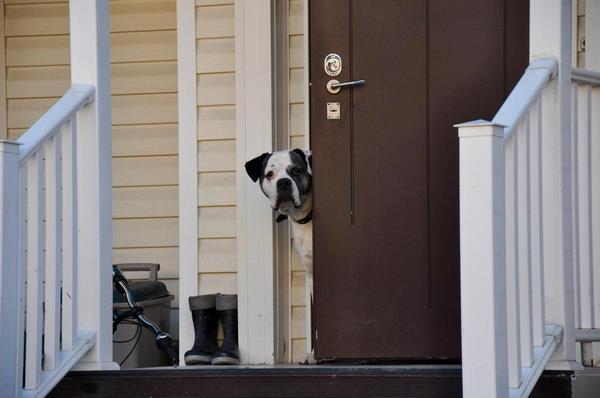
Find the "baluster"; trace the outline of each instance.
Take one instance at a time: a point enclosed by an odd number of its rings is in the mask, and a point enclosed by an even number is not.
[[[532,297],[530,249],[531,244],[530,237],[530,209],[529,205],[530,189],[530,174],[529,161],[530,141],[529,137],[530,131],[530,120],[528,114],[519,125],[514,138],[518,143],[516,150],[518,179],[517,190],[517,203],[518,253],[519,295],[521,359],[523,367],[530,367],[533,362],[532,307]]]
[[[46,241],[45,300],[44,335],[44,370],[54,370],[58,363],[59,340],[60,334],[60,296],[61,274],[61,257],[60,248],[61,230],[60,221],[62,208],[60,198],[60,136],[59,134],[44,144],[45,161],[46,211],[46,232],[45,237]]]
[[[572,98],[572,116],[571,120],[572,136],[572,170],[573,190],[572,194],[573,212],[573,277],[574,285],[575,323],[576,327],[582,327],[582,313],[584,304],[582,303],[581,286],[581,269],[580,269],[578,237],[579,232],[578,225],[577,206],[578,202],[577,183],[577,167],[575,154],[577,150],[577,132],[579,128],[579,119],[578,115],[579,109],[579,104],[578,85],[572,82],[572,88],[571,92]]]
[[[43,180],[44,166],[41,152],[38,152],[26,162],[27,172],[27,282],[26,292],[27,296],[26,311],[26,334],[25,389],[35,389],[41,381],[42,349],[43,291],[44,264],[43,241]]]
[[[76,118],[72,119],[61,127],[62,159],[62,201],[63,209],[62,232],[62,263],[62,350],[68,351],[73,349],[77,335],[77,309],[76,305],[77,287],[77,207],[76,194],[77,190],[76,167]]]
[[[543,257],[543,230],[542,225],[541,210],[543,206],[541,166],[542,158],[542,106],[540,98],[532,108],[530,116],[530,181],[531,193],[530,200],[531,246],[532,294],[533,329],[533,340],[534,346],[540,347],[544,345],[545,339],[545,311]]]
[[[509,386],[512,388],[518,388],[521,382],[520,335],[519,293],[518,256],[518,232],[517,228],[518,210],[516,200],[518,177],[517,168],[517,158],[518,142],[514,134],[506,143],[506,159],[505,163],[506,173],[506,269],[507,282],[506,286],[507,298],[507,320],[508,328],[507,333],[508,342]]]
[[[590,181],[591,185],[590,190],[590,203],[595,204],[592,208],[592,213],[590,218],[592,222],[591,230],[592,238],[592,256],[593,288],[593,302],[598,304],[594,306],[594,328],[600,328],[600,293],[600,206],[597,205],[600,203],[600,102],[600,86],[590,87],[589,129],[590,139],[589,151],[590,171]]]

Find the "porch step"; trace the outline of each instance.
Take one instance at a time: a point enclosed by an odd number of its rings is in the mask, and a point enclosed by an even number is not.
[[[70,372],[50,394],[51,398],[88,397],[177,397],[181,398],[192,397],[259,397],[263,398],[308,397],[338,398],[368,397],[461,398],[461,376],[459,368],[386,366],[298,366],[244,367],[209,367],[163,368],[111,371]],[[571,398],[571,372],[545,371],[530,397],[539,398]]]

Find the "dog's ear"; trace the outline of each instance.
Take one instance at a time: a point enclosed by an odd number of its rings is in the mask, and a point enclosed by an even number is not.
[[[307,164],[307,169],[308,173],[312,175],[312,152],[309,150],[303,150],[296,148],[291,151],[299,155],[302,160]]]
[[[253,159],[246,162],[245,164],[245,168],[252,181],[255,182],[258,180],[262,173],[264,168],[264,163],[267,158],[272,154],[269,153],[263,153],[263,154]]]

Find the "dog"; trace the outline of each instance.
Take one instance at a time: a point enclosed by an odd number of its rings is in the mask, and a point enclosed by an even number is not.
[[[312,155],[310,151],[298,149],[289,150],[263,154],[245,163],[245,169],[253,182],[258,182],[261,190],[270,201],[272,208],[281,214],[277,217],[277,223],[287,218],[291,221],[294,244],[309,279],[312,283],[313,263],[313,255],[312,238],[313,234],[312,221]]]

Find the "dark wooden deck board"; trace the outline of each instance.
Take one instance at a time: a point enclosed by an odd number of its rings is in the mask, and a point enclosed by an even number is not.
[[[400,369],[396,367],[363,368],[359,367],[295,367],[275,368],[191,368],[80,372],[70,372],[50,394],[50,398],[89,397],[181,397],[233,397],[240,398],[251,397],[272,398],[305,397],[342,397],[346,398],[363,397],[461,398],[461,378],[459,369]],[[537,398],[571,398],[571,374],[563,372],[545,372],[531,396]]]

